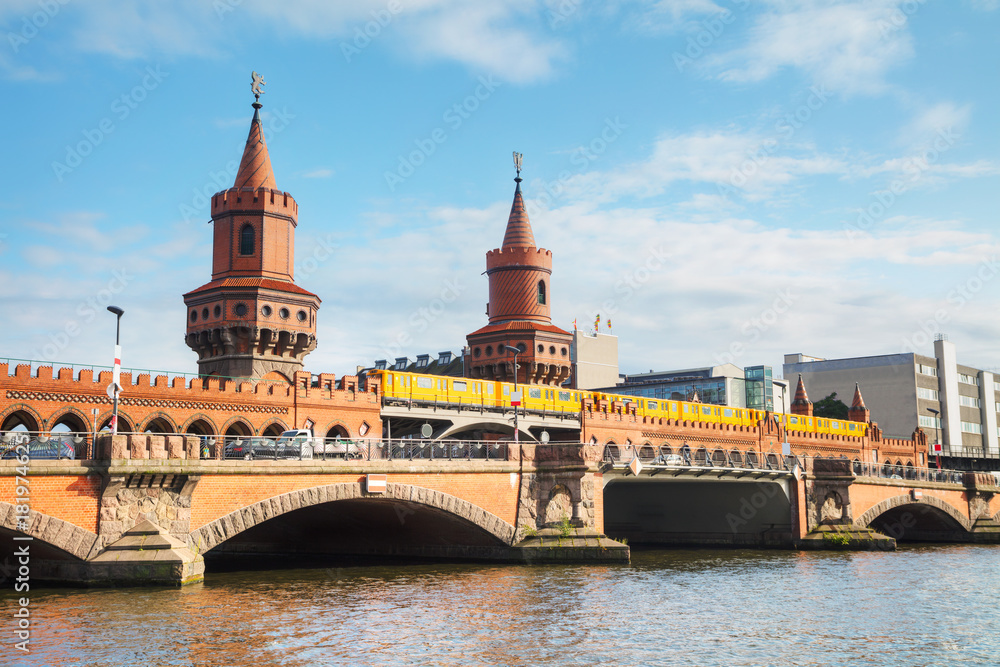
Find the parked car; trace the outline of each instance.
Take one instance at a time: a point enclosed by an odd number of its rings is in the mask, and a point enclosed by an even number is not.
[[[312,440],[313,444],[313,452],[314,456],[329,457],[338,457],[347,459],[360,458],[361,454],[358,444],[354,440],[338,438],[315,438]]]
[[[670,454],[666,455],[661,455],[654,459],[653,464],[655,465],[678,466],[684,466],[685,464],[683,457],[676,454]]]

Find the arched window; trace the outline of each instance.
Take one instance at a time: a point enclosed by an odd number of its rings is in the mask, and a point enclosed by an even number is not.
[[[538,291],[537,296],[538,304],[542,305],[546,304],[546,289],[544,281],[538,281]]]
[[[253,227],[249,224],[245,224],[241,229],[240,238],[240,255],[250,255],[254,254],[255,242],[255,235]]]

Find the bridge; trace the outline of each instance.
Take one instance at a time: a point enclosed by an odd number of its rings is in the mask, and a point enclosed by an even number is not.
[[[604,489],[605,529],[611,537],[626,538],[630,544],[713,545],[814,548],[855,547],[893,549],[897,540],[1000,544],[1000,480],[993,474],[859,463],[845,458],[819,458],[771,454],[761,458],[755,450],[678,451],[632,447],[607,449],[600,467]]]
[[[713,544],[811,548],[895,548],[896,539],[1000,543],[1000,488],[992,475],[923,469],[899,470],[841,459],[780,456],[747,449],[725,454],[584,444],[470,443],[455,445],[369,441],[354,459],[226,459],[223,443],[215,443],[205,459],[201,437],[174,435],[135,434],[99,437],[93,458],[78,460],[33,460],[14,450],[20,458],[0,460],[0,539],[11,554],[30,536],[32,580],[105,584],[185,584],[204,578],[205,559],[269,555],[448,558],[526,562],[628,562],[628,547],[609,538],[623,537],[635,544]]]

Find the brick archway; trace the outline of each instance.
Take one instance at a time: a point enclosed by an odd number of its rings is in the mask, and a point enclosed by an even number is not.
[[[360,483],[340,483],[289,492],[263,500],[219,518],[192,532],[188,538],[188,546],[197,553],[204,553],[256,525],[295,510],[336,501],[360,499],[379,501],[400,501],[437,509],[477,526],[505,545],[509,545],[515,536],[515,528],[499,517],[467,501],[443,492],[410,485],[389,483],[384,494],[373,495],[364,492]]]
[[[0,527],[28,535],[36,539],[60,550],[80,560],[85,560],[90,556],[98,536],[91,532],[58,518],[35,511],[30,512],[28,530],[17,530],[17,516],[15,512],[15,506],[6,502],[0,501]]]
[[[75,432],[84,433],[90,433],[92,428],[90,420],[83,412],[75,407],[69,406],[56,411],[45,421],[48,428],[53,428],[60,423],[73,422],[73,421],[80,422],[76,425],[82,427],[75,430]]]
[[[888,511],[905,505],[924,506],[932,507],[944,513],[954,520],[967,532],[971,532],[973,523],[957,509],[945,501],[933,496],[925,495],[919,499],[915,499],[910,495],[899,495],[880,502],[865,512],[855,521],[855,525],[861,527],[868,527],[881,515]]]
[[[35,423],[31,424],[24,423],[24,419],[19,417],[20,420],[29,431],[40,431],[44,429],[45,422],[37,411],[28,405],[23,403],[18,403],[10,406],[7,410],[0,414],[0,428],[6,428],[8,419],[18,413],[22,413],[29,418]],[[29,427],[34,426],[34,428]]]

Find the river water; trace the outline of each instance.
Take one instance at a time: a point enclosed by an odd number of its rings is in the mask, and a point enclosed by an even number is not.
[[[205,583],[180,589],[32,590],[30,606],[34,621],[29,654],[13,649],[12,593],[3,593],[4,644],[0,649],[0,665],[76,666],[231,665],[728,665],[1000,665],[1000,548],[985,546],[924,546],[889,552],[846,553],[737,550],[635,550],[628,566],[528,566],[468,564],[413,564],[209,573]]]

